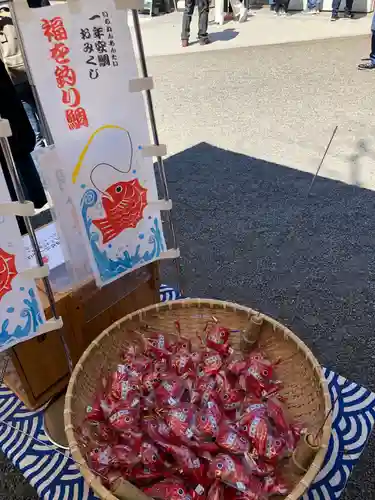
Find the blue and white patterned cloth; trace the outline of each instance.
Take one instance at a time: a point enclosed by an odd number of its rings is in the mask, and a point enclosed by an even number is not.
[[[6,387],[1,386],[0,391],[0,448],[36,489],[41,499],[49,500],[91,500],[97,498],[85,483],[77,467],[70,457],[68,451],[64,454],[58,453],[45,434],[43,427],[43,410],[32,412],[26,409],[22,402]],[[362,453],[373,428],[375,415],[375,395],[366,389],[336,374],[326,368],[324,372],[327,379],[331,397],[334,404],[332,433],[324,465],[309,491],[304,495],[303,500],[331,500],[339,498],[344,489],[352,470]],[[168,300],[180,298],[179,294],[169,287],[161,285],[161,300]],[[1,420],[9,423],[12,427],[6,426]]]

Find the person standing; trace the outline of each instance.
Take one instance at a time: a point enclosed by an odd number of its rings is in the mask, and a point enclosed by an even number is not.
[[[234,18],[236,19],[241,23],[246,21],[248,16],[248,10],[240,0],[230,0],[230,2],[232,9]]]
[[[210,43],[208,36],[207,30],[208,26],[209,6],[209,0],[185,0],[185,9],[183,14],[181,40],[183,48],[189,46],[190,29],[191,21],[194,9],[197,2],[199,18],[198,19],[198,38],[200,45],[206,45]]]
[[[17,32],[10,14],[10,8],[6,5],[0,6],[0,44],[1,56],[6,68],[24,108],[34,132],[36,139],[35,148],[44,147],[45,143],[43,138],[35,99],[29,82],[24,63],[20,44],[18,39]],[[28,0],[28,4],[30,8],[36,8],[50,6],[49,0]]]
[[[47,202],[46,196],[38,173],[30,154],[33,150],[35,145],[35,135],[22,105],[3,62],[0,57],[0,117],[9,120],[12,132],[9,142],[17,169],[24,189],[25,195],[27,200],[32,201],[37,209],[42,208]],[[18,201],[5,160],[2,150],[0,149],[0,166],[3,170],[10,194],[13,201]],[[26,229],[22,218],[17,217],[18,223],[22,234],[26,234]]]
[[[289,1],[290,0],[276,0],[275,3],[275,9],[274,7],[275,14],[277,14],[279,16],[284,16],[288,13]]]
[[[331,21],[337,21],[339,18],[339,10],[341,2],[341,0],[333,0],[332,3],[332,12]],[[352,11],[353,4],[353,0],[346,0],[344,15],[345,18],[353,19],[354,15]]]
[[[375,69],[375,11],[372,20],[371,30],[372,34],[371,39],[371,50],[368,62],[358,64],[358,69],[361,70],[370,70]]]
[[[306,13],[307,12],[309,14],[315,15],[320,13],[320,1],[318,0],[308,0],[307,9]]]

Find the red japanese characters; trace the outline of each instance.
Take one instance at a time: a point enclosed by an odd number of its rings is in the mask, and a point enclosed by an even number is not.
[[[279,473],[280,461],[294,452],[302,427],[292,422],[278,392],[281,383],[275,381],[274,366],[259,349],[243,355],[235,353],[230,343],[230,330],[213,321],[195,346],[181,335],[181,324],[176,325],[177,335],[154,330],[146,325],[147,337],[141,334],[139,345],[126,347],[115,372],[104,377],[95,397],[87,410],[86,422],[82,430],[89,466],[110,482],[112,477],[121,477],[133,483],[151,497],[164,500],[179,499],[223,500],[227,499],[266,500],[273,495],[286,495],[288,490]]]
[[[70,130],[76,130],[89,125],[87,114],[85,110],[81,105],[81,98],[80,93],[75,86],[77,82],[76,72],[70,65],[70,60],[69,56],[70,50],[67,44],[68,36],[65,26],[61,17],[57,16],[49,20],[44,18],[42,21],[42,29],[44,35],[52,46],[50,50],[50,57],[56,62],[55,75],[57,87],[62,90],[62,102],[69,108],[65,110],[65,118]]]

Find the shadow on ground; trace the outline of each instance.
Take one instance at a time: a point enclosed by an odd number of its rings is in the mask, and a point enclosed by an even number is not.
[[[312,179],[310,174],[201,143],[168,159],[165,163],[172,198],[174,202],[177,231],[179,236],[187,295],[211,297],[242,303],[275,317],[295,331],[312,349],[322,364],[330,367],[345,376],[375,390],[374,338],[375,320],[374,308],[375,296],[375,192],[321,178],[317,179],[309,199],[306,195]],[[371,464],[375,449],[371,443],[348,488],[345,499],[370,498],[374,483]]]
[[[210,33],[210,38],[209,36],[211,43],[213,43],[219,41],[228,41],[233,39],[237,37],[239,33],[238,31],[237,31],[233,28],[227,28],[223,30],[224,31]]]

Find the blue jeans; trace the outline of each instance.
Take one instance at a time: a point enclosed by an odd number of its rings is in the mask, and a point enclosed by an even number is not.
[[[308,9],[319,9],[320,5],[320,0],[308,0],[308,4],[307,5]]]
[[[185,9],[183,14],[182,23],[182,27],[181,40],[189,40],[190,32],[190,26],[192,17],[194,12],[195,6],[197,3],[198,11],[198,38],[203,39],[208,38],[207,30],[208,26],[209,8],[209,0],[185,0]]]
[[[31,125],[35,135],[36,141],[35,148],[44,147],[44,143],[40,125],[39,116],[38,118],[36,103],[30,86],[28,82],[24,82],[26,83],[19,84],[15,86],[16,91],[18,96],[21,101],[29,121]]]
[[[370,59],[373,64],[375,64],[375,31],[372,31],[371,46],[371,48]]]

